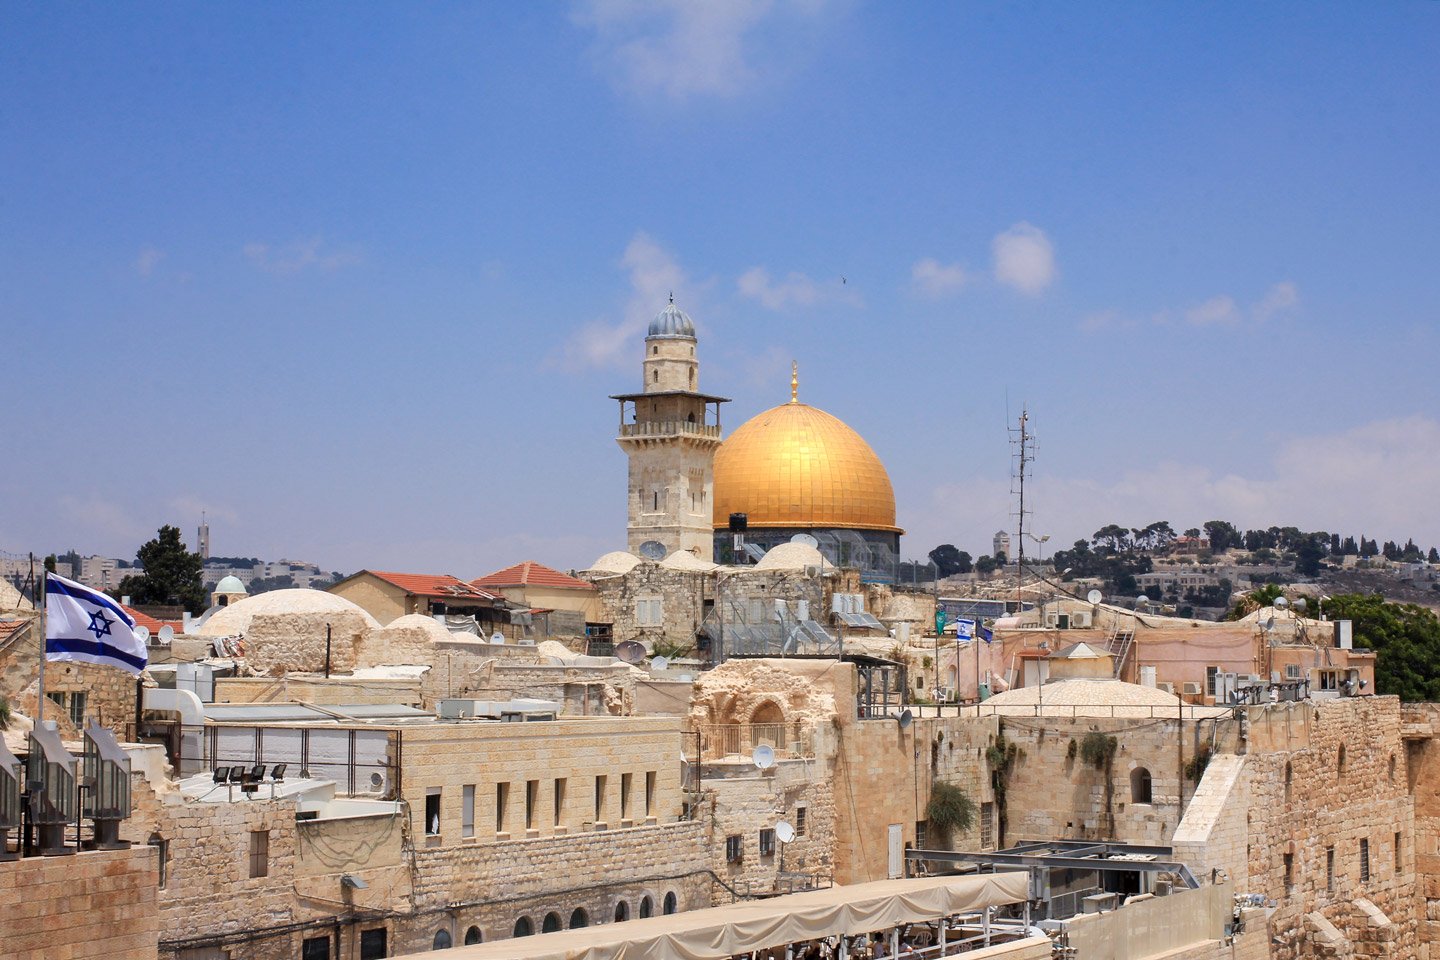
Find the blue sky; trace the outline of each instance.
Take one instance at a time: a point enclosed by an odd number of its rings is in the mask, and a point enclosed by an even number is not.
[[[790,359],[800,361],[802,398],[850,422],[891,469],[910,557],[948,540],[979,554],[1010,517],[1006,423],[1027,403],[1040,441],[1033,484],[1034,528],[1062,545],[1109,522],[1289,524],[1440,543],[1439,274],[1440,4],[891,4],[594,0],[572,4],[6,4],[0,15],[0,325],[7,356],[6,470],[0,480],[0,551],[66,549],[127,556],[163,522],[191,530],[207,509],[216,552],[474,576],[527,557],[571,568],[623,544],[625,471],[608,394],[638,387],[639,335],[671,289],[700,326],[703,388],[731,397],[727,427],[787,398]]]

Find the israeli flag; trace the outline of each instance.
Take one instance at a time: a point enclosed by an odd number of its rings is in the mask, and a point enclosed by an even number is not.
[[[50,573],[46,578],[46,659],[52,661],[72,661],[117,667],[138,676],[148,664],[146,644],[137,634],[134,618],[108,595]]]
[[[976,626],[976,621],[972,619],[957,619],[956,623],[958,639],[974,639]]]

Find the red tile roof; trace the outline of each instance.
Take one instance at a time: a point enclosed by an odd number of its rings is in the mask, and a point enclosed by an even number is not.
[[[472,585],[482,589],[494,589],[503,587],[526,586],[550,587],[554,588],[594,590],[594,585],[534,561],[525,561],[472,581]]]
[[[497,600],[501,598],[451,575],[412,574],[369,570],[362,572],[367,572],[413,595],[446,599],[463,598]]]
[[[172,627],[174,633],[179,634],[183,632],[183,621],[163,621],[122,604],[122,608],[134,619],[137,627],[142,626],[147,628],[152,636],[156,636],[162,627],[168,625]]]

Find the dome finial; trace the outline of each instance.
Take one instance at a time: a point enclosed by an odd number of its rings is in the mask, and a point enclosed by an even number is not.
[[[792,359],[791,403],[798,403],[798,362]]]

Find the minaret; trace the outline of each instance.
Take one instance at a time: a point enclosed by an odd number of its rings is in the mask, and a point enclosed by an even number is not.
[[[611,396],[620,402],[619,444],[629,457],[628,551],[655,559],[683,549],[708,562],[713,559],[713,456],[721,441],[720,406],[727,398],[699,394],[695,331],[692,319],[674,304],[674,298],[652,321],[645,339],[641,393]]]

